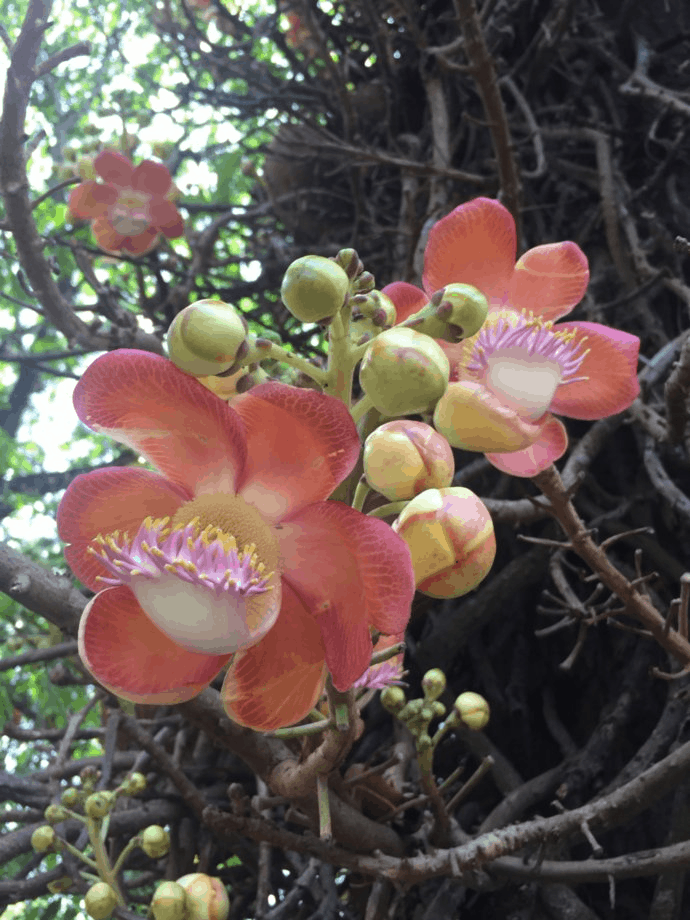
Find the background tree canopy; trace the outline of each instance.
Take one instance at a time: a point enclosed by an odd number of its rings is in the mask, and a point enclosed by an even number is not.
[[[116,916],[144,915],[156,882],[199,870],[221,878],[230,893],[232,920],[289,918],[602,920],[613,917],[677,920],[690,915],[684,880],[690,857],[687,622],[690,533],[688,398],[690,384],[690,10],[684,0],[584,0],[426,0],[287,0],[282,3],[161,0],[76,3],[4,0],[0,55],[6,82],[0,137],[0,442],[2,537],[0,548],[0,794],[0,905],[7,918],[77,917],[87,885],[71,852],[38,856],[30,836],[72,781],[113,790],[133,768],[148,776],[144,794],[121,798],[110,820],[107,844],[113,856],[150,823],[169,827],[173,847],[159,860],[134,850],[121,877],[129,902]],[[532,482],[501,475],[480,455],[456,451],[456,479],[484,498],[496,525],[498,556],[491,574],[475,593],[445,602],[416,595],[404,661],[412,697],[428,667],[445,670],[447,706],[464,689],[484,694],[493,714],[485,732],[450,731],[437,748],[433,770],[451,813],[449,836],[438,846],[438,804],[422,789],[411,737],[373,698],[363,712],[363,732],[330,778],[333,840],[319,838],[314,790],[279,786],[280,769],[308,758],[311,741],[258,735],[227,720],[214,685],[188,704],[124,709],[87,674],[76,653],[76,626],[88,596],[66,568],[52,519],[63,491],[76,474],[105,466],[138,464],[139,457],[78,425],[65,389],[99,353],[127,346],[163,354],[165,332],[177,313],[194,300],[216,296],[240,308],[253,334],[273,333],[318,363],[323,359],[322,329],[299,324],[279,301],[281,278],[292,259],[354,247],[380,288],[396,279],[420,283],[428,228],[460,203],[480,195],[500,198],[517,219],[520,251],[542,243],[574,239],[589,257],[592,282],[574,317],[617,327],[640,337],[642,395],[625,414],[597,422],[568,422],[572,450],[560,465],[567,495],[551,483],[550,500],[567,538]],[[174,178],[186,231],[137,258],[101,252],[87,222],[70,218],[66,200],[103,148],[164,162]],[[669,630],[646,635],[636,614],[644,608],[669,618]],[[86,844],[80,824],[70,819],[57,828],[79,850]]]

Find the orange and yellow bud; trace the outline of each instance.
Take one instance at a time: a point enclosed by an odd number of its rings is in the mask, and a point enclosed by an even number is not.
[[[496,543],[492,520],[485,505],[473,492],[463,486],[428,490],[412,499],[393,524],[393,530],[403,538],[410,549],[417,590],[431,597],[446,598],[462,596],[475,588],[487,575],[495,559]]]
[[[186,920],[227,920],[229,912],[229,899],[225,888],[219,879],[200,873],[194,873],[182,877],[176,882],[185,890]]]
[[[447,440],[430,426],[422,422],[400,419],[384,423],[366,438],[363,454],[364,471],[369,485],[391,501],[410,499],[428,489],[450,487],[454,473],[454,458]]]

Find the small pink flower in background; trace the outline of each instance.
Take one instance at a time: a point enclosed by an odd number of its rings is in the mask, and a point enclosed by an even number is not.
[[[399,281],[383,289],[396,305],[398,323],[420,310],[436,291],[452,283],[471,284],[489,300],[489,314],[480,332],[458,344],[440,343],[451,362],[451,383],[435,409],[434,425],[455,447],[485,452],[490,462],[500,470],[519,476],[534,476],[561,456],[568,446],[565,427],[552,413],[585,420],[599,419],[625,410],[640,393],[636,370],[640,342],[636,336],[596,323],[579,321],[553,324],[581,301],[589,280],[588,260],[576,244],[568,241],[534,247],[515,262],[516,238],[513,217],[498,201],[479,197],[455,209],[432,227],[425,253],[424,290]]]
[[[327,666],[338,689],[349,689],[368,666],[372,654],[371,629],[397,636],[407,626],[414,585],[409,549],[387,524],[327,498],[354,467],[361,447],[351,415],[338,399],[274,382],[260,385],[227,404],[161,356],[121,349],[96,359],[75,387],[76,412],[86,425],[138,450],[159,472],[134,467],[102,469],[74,478],[58,507],[58,529],[69,565],[80,580],[96,594],[81,617],[79,652],[93,676],[116,694],[136,702],[177,703],[194,697],[229,663],[221,697],[231,718],[254,729],[269,730],[301,720],[322,693]]]
[[[182,236],[184,229],[183,219],[170,198],[173,188],[170,172],[163,164],[144,159],[136,168],[128,158],[118,152],[104,151],[96,157],[93,167],[103,182],[93,180],[85,181],[73,189],[69,198],[69,211],[74,218],[92,220],[92,230],[99,246],[111,255],[124,252],[140,256],[156,246],[160,234],[172,239]]]

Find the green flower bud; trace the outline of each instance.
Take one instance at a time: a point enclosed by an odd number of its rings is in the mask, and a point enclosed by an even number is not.
[[[358,253],[352,248],[340,250],[335,257],[335,261],[346,273],[349,279],[356,279],[364,270],[363,264],[359,258]]]
[[[403,325],[438,339],[456,343],[477,333],[488,316],[488,300],[478,289],[466,284],[450,284],[434,294],[428,304],[415,314],[406,320]]]
[[[167,342],[171,361],[185,373],[198,377],[218,374],[226,371],[234,365],[238,351],[247,337],[245,320],[233,306],[217,299],[203,299],[188,306],[176,316],[168,331]]]
[[[469,728],[476,731],[480,730],[485,727],[489,720],[490,716],[490,708],[488,702],[480,695],[476,693],[467,691],[463,693],[455,700],[454,707],[462,722]]]
[[[145,776],[139,772],[134,772],[125,778],[121,786],[122,792],[126,795],[131,796],[139,794],[145,790],[147,784]]]
[[[178,879],[178,884],[186,891],[186,920],[227,920],[230,905],[227,893],[223,885],[219,879],[200,873],[194,873]]]
[[[430,411],[442,396],[448,385],[450,367],[448,359],[438,344],[430,337],[400,326],[383,332],[370,343],[360,367],[359,377],[362,388],[377,409],[383,414],[389,416],[398,416]]]
[[[56,834],[52,827],[47,825],[43,825],[32,832],[31,840],[31,844],[34,850],[38,853],[42,853],[52,849],[56,841]]]
[[[373,291],[375,284],[375,279],[373,274],[367,271],[363,271],[356,279],[353,285],[353,291],[359,294],[366,294]]]
[[[425,700],[419,699],[415,699],[408,702],[398,714],[398,718],[405,723],[409,723],[420,719]]]
[[[45,820],[52,825],[56,824],[67,819],[68,813],[63,806],[54,804],[47,807],[44,813]]]
[[[151,911],[155,920],[186,920],[186,896],[185,891],[177,882],[166,881],[158,886],[151,902]]]
[[[292,315],[302,322],[315,323],[331,317],[341,309],[349,290],[350,281],[346,272],[334,261],[318,255],[307,255],[296,260],[287,268],[281,287],[281,299]]]
[[[168,833],[165,829],[158,825],[150,825],[141,833],[141,847],[149,857],[157,859],[163,857],[168,853],[170,846],[170,838]]]
[[[446,677],[442,670],[438,668],[433,668],[425,673],[422,682],[422,687],[426,701],[436,701],[442,694],[446,687]]]
[[[396,309],[392,300],[385,294],[377,289],[365,294],[357,294],[349,299],[353,309],[353,318],[363,317],[371,320],[374,325],[381,328],[394,326],[396,319]]]
[[[406,697],[404,691],[399,686],[388,686],[382,690],[380,697],[381,702],[384,708],[393,715],[397,713],[406,705]]]
[[[439,701],[435,701],[431,704],[433,711],[433,718],[442,718],[446,713],[446,708],[444,704]]]
[[[117,897],[112,887],[104,882],[97,882],[90,888],[86,894],[84,903],[87,914],[95,920],[104,920],[110,916],[117,903]]]
[[[62,793],[61,800],[62,805],[72,809],[79,801],[80,795],[77,789],[73,787],[70,787]]]
[[[450,486],[454,473],[454,460],[452,451],[446,439],[426,423],[404,419],[397,419],[383,424],[368,436],[365,442],[363,454],[364,473],[370,486],[392,501],[407,500],[430,488],[441,488]]]
[[[101,791],[92,794],[87,798],[84,805],[84,809],[87,816],[93,819],[99,819],[108,814],[114,801],[114,796],[112,792],[105,791]]]

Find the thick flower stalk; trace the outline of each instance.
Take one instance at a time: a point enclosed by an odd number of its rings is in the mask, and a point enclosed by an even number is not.
[[[80,624],[79,651],[87,667],[101,683],[123,698],[141,702],[182,703],[202,690],[229,663],[221,695],[229,716],[242,724],[265,731],[299,721],[314,706],[323,689],[327,668],[337,689],[348,690],[367,669],[372,653],[371,630],[394,636],[405,630],[415,586],[408,547],[386,524],[327,498],[353,469],[361,447],[351,415],[339,400],[313,391],[270,382],[234,398],[231,407],[164,358],[144,352],[121,350],[101,356],[89,367],[75,389],[75,411],[86,425],[136,449],[158,472],[135,467],[104,469],[78,476],[67,489],[58,512],[58,529],[70,568],[96,595],[88,604]]]
[[[179,238],[184,232],[183,219],[170,198],[173,191],[172,178],[167,168],[162,164],[145,159],[135,168],[128,158],[117,152],[103,151],[96,158],[93,165],[102,182],[91,180],[83,182],[72,190],[69,199],[69,211],[73,218],[92,220],[92,231],[99,246],[106,252],[116,255],[123,252],[136,256],[144,254],[155,247],[161,233],[168,238]]]
[[[566,452],[567,431],[554,414],[593,421],[622,411],[639,395],[636,369],[640,340],[635,336],[594,322],[555,323],[583,298],[589,279],[588,260],[576,244],[568,241],[534,247],[516,261],[515,223],[508,210],[495,200],[478,198],[455,209],[432,227],[425,252],[424,291],[400,281],[383,289],[396,305],[398,323],[421,311],[435,295],[447,286],[461,283],[476,287],[489,302],[488,317],[478,332],[457,344],[439,341],[451,363],[450,384],[435,408],[434,425],[455,447],[484,452],[492,465],[516,476],[534,476]]]

